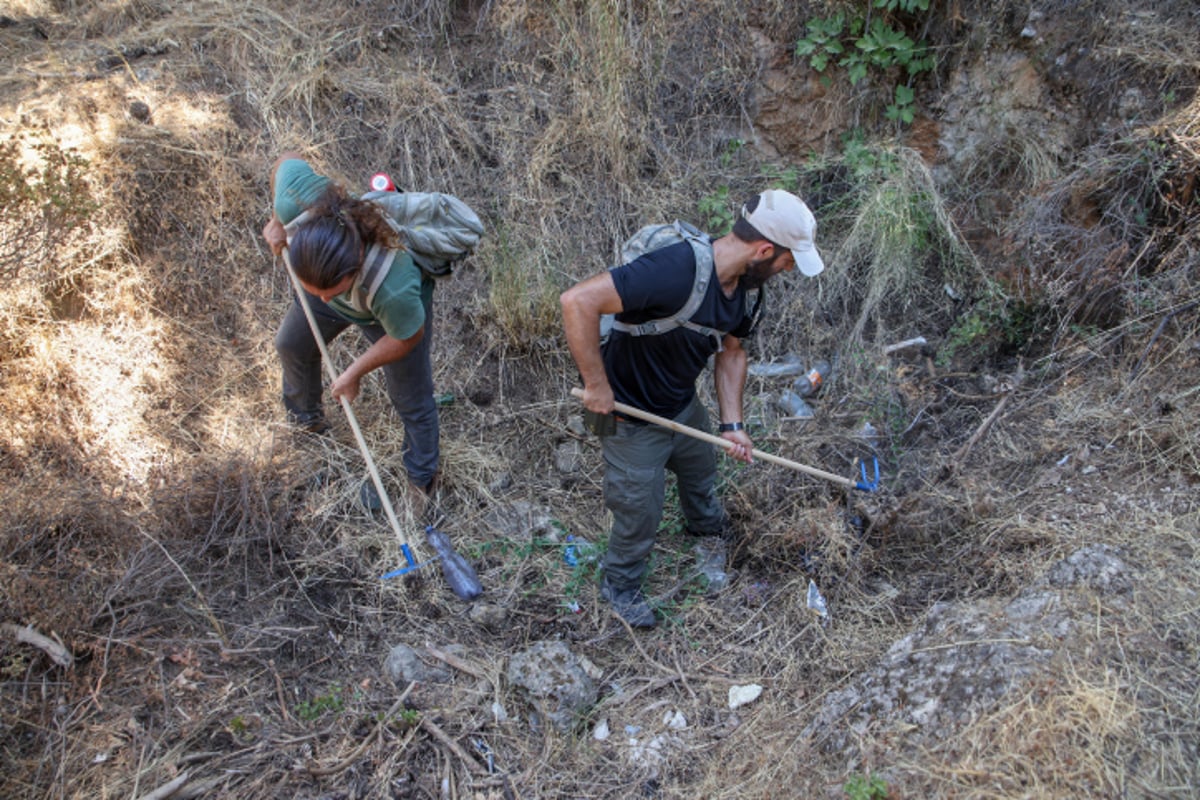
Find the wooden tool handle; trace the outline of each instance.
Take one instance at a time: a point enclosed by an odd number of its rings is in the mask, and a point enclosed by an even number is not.
[[[688,426],[620,402],[614,402],[614,408],[619,413],[653,423],[690,437],[707,442],[727,450],[734,446],[732,442],[723,438]],[[753,457],[851,488],[858,488],[855,481],[769,453],[754,448],[751,452]],[[583,395],[582,389],[573,387],[570,394],[582,399]]]
[[[409,542],[403,533],[393,506],[352,408],[349,400],[343,396],[339,399],[363,457],[387,518],[401,545],[407,544],[417,562],[424,560],[414,541]],[[305,315],[331,381],[336,381],[338,374],[333,364],[316,320],[313,314],[304,289],[291,264],[286,246],[282,252],[284,263],[299,303]]]

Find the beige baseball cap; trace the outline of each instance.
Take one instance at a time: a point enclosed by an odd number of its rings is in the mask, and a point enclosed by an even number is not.
[[[746,207],[741,208],[742,217],[771,242],[791,249],[797,269],[803,274],[810,277],[815,276],[823,271],[824,265],[814,242],[816,223],[814,216],[804,202],[794,195],[784,190],[772,189],[760,194],[758,203],[753,212],[748,213]]]

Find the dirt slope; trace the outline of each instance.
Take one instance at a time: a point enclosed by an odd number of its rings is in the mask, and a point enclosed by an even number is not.
[[[1191,797],[1199,780],[1197,575],[1198,217],[1200,20],[1189,2],[953,3],[887,17],[938,53],[937,67],[909,82],[897,66],[856,84],[835,68],[822,75],[794,49],[813,23],[866,4],[356,3],[15,2],[0,23],[0,549],[0,794],[6,797]],[[602,463],[568,395],[576,376],[558,329],[557,291],[612,262],[618,243],[644,221],[684,217],[717,229],[742,199],[770,184],[798,190],[816,211],[828,269],[816,283],[788,277],[770,294],[768,318],[748,346],[756,364],[827,357],[836,365],[808,420],[783,419],[775,401],[790,379],[754,374],[747,385],[748,420],[759,448],[847,477],[878,457],[881,490],[861,493],[772,465],[722,466],[722,492],[743,535],[725,592],[709,595],[677,513],[665,520],[649,585],[663,624],[635,636],[597,601],[595,563],[564,564],[566,533],[603,547]],[[290,295],[262,240],[269,163],[291,148],[357,187],[383,167],[406,189],[452,191],[478,210],[490,229],[477,254],[437,289],[435,356],[445,456],[441,523],[479,571],[486,594],[473,604],[455,598],[431,567],[403,580],[378,579],[400,562],[395,534],[358,505],[363,462],[342,420],[329,441],[298,438],[283,425],[272,334]],[[563,643],[597,691],[566,732],[512,680],[512,660],[543,642]],[[401,434],[378,383],[358,401],[367,439],[392,483],[398,478]],[[887,118],[897,83],[915,88],[911,125]],[[411,647],[421,680],[396,666],[396,645]],[[731,709],[730,688],[762,686],[758,699]],[[809,585],[823,594],[827,618],[810,608]],[[346,335],[333,356],[344,361],[358,344]]]

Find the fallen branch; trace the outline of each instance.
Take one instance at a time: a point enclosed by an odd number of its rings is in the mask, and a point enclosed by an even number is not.
[[[461,658],[451,653],[439,649],[429,644],[426,644],[426,651],[432,656],[442,661],[448,665],[460,671],[471,675],[481,680],[487,681],[489,684],[493,683],[493,678],[487,674],[481,669]]]
[[[473,774],[484,776],[489,774],[486,768],[477,761],[444,731],[427,717],[422,714],[419,725],[454,753]]]
[[[187,782],[189,778],[189,773],[185,771],[173,780],[161,786],[148,794],[141,796],[140,800],[166,800],[174,796]]]
[[[3,623],[2,630],[13,637],[17,642],[31,645],[45,652],[55,663],[64,668],[70,668],[73,664],[73,656],[70,650],[60,642],[38,633],[30,626],[21,627],[10,623]]]
[[[977,443],[987,432],[993,424],[1000,416],[1014,395],[1023,378],[1023,368],[1018,366],[1018,371],[1014,377],[1011,388],[1005,393],[991,413],[980,425],[964,445],[954,454],[948,467],[948,471],[955,471]]]

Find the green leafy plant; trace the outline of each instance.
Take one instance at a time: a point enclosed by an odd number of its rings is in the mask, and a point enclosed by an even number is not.
[[[807,25],[807,35],[798,41],[795,48],[796,55],[808,59],[810,65],[818,72],[824,72],[832,60],[846,51],[841,41],[846,22],[843,14],[839,13],[831,17],[810,20]]]
[[[724,168],[728,168],[736,156],[745,146],[745,141],[739,138],[734,138],[729,141],[719,158],[720,165]]]
[[[850,777],[843,786],[844,791],[850,800],[884,800],[888,795],[888,783],[874,772],[868,775],[855,775]]]
[[[895,88],[895,102],[886,107],[885,115],[888,119],[906,124],[911,124],[915,117],[913,105],[914,93],[910,87],[898,84]]]
[[[902,19],[901,14],[911,18],[928,11],[928,0],[874,0],[873,7],[884,11],[882,15],[856,14],[848,18],[842,11],[829,17],[813,19],[807,23],[805,35],[796,42],[795,51],[797,57],[803,58],[829,82],[828,68],[834,64],[845,70],[852,85],[858,85],[874,72],[883,80],[901,66],[910,79],[936,67],[936,58],[923,39],[915,42],[905,31],[906,23],[915,27],[919,20]],[[910,124],[914,118],[912,88],[905,83],[896,83],[894,101],[885,108],[887,118],[902,124]]]
[[[722,186],[712,193],[700,199],[698,206],[701,219],[707,230],[715,236],[720,236],[729,232],[733,225],[734,216],[729,204],[730,187]]]
[[[326,693],[307,701],[300,702],[295,709],[296,714],[302,721],[313,721],[328,713],[339,713],[345,709],[345,703],[342,686],[335,682]]]
[[[764,174],[772,185],[772,188],[780,188],[793,193],[798,193],[800,186],[800,171],[794,166],[783,167],[776,165],[767,165],[764,169]]]

